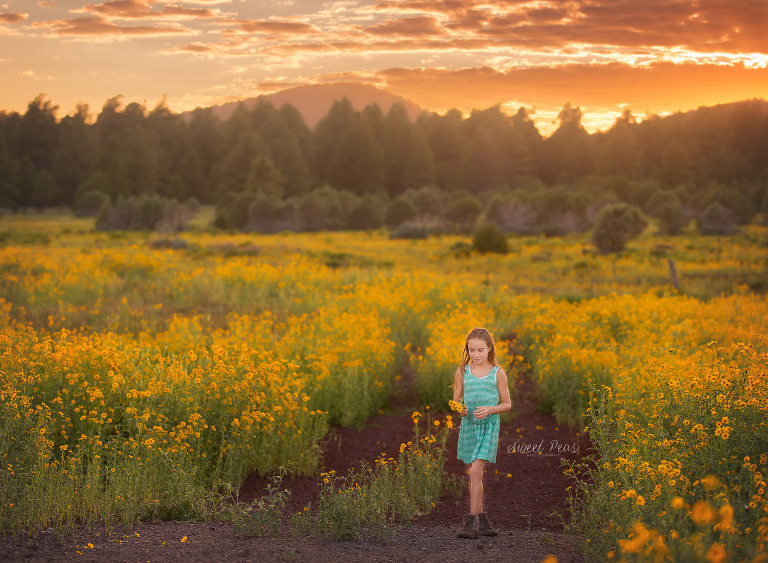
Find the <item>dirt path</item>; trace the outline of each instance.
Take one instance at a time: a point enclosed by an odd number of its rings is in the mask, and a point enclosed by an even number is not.
[[[560,458],[574,459],[585,453],[588,445],[575,429],[559,427],[552,417],[536,411],[533,386],[526,378],[515,381],[513,419],[502,424],[497,462],[488,468],[484,479],[486,510],[500,532],[497,537],[468,540],[456,539],[456,532],[468,511],[469,499],[466,490],[463,498],[444,498],[431,513],[417,518],[412,526],[400,528],[389,543],[359,542],[335,542],[291,538],[288,533],[273,538],[250,538],[236,535],[230,524],[198,522],[164,522],[144,523],[129,531],[115,532],[110,537],[83,532],[72,542],[61,542],[52,534],[44,534],[33,540],[5,540],[0,543],[0,560],[47,561],[309,561],[477,561],[491,559],[524,563],[541,561],[549,555],[555,555],[560,562],[583,560],[575,547],[576,538],[564,535],[562,522],[568,518],[567,493],[568,482],[561,471]],[[345,473],[365,460],[370,464],[382,452],[397,458],[400,444],[413,436],[412,412],[417,404],[410,382],[405,380],[393,396],[386,413],[371,418],[362,429],[334,428],[325,443],[324,469]],[[315,499],[318,491],[317,479],[286,479],[282,485],[291,491],[285,514],[296,512]],[[249,478],[241,488],[239,500],[247,502],[265,493],[267,479]],[[447,471],[464,479],[465,467],[456,457],[457,430],[449,441]]]

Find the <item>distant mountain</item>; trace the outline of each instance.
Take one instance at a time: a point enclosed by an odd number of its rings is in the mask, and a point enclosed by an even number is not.
[[[278,108],[287,103],[295,107],[302,115],[306,124],[312,128],[327,114],[333,102],[347,97],[355,109],[359,111],[372,104],[377,104],[385,114],[395,102],[399,102],[404,105],[410,119],[415,120],[424,110],[416,104],[402,97],[395,95],[388,91],[364,84],[358,83],[333,83],[301,86],[288,89],[272,94],[211,107],[214,114],[223,120],[228,119],[241,103],[248,109],[256,105],[261,98],[268,101]]]

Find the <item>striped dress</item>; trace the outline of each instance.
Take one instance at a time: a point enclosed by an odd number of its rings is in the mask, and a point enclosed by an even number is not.
[[[482,459],[492,463],[496,461],[500,424],[499,414],[491,414],[481,420],[475,419],[472,413],[476,407],[485,406],[495,406],[499,404],[499,396],[497,384],[497,374],[499,367],[495,366],[485,377],[474,377],[468,364],[463,377],[463,398],[468,410],[468,415],[462,418],[457,447],[457,458],[468,464],[472,463],[475,459]]]

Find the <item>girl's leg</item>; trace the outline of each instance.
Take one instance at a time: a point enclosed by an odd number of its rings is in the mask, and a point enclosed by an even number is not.
[[[469,473],[470,487],[470,515],[479,515],[482,511],[483,489],[483,476],[486,460],[476,459],[471,465]]]

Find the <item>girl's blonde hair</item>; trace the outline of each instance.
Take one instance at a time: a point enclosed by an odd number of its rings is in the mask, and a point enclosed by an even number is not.
[[[490,332],[485,328],[479,327],[471,330],[468,334],[465,340],[462,362],[459,369],[463,372],[470,361],[468,342],[471,339],[481,339],[489,346],[488,361],[496,366],[500,366],[496,358],[496,349],[495,342]]]

